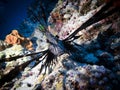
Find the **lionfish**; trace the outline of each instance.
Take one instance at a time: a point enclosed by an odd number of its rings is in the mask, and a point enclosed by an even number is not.
[[[107,3],[104,4],[103,7],[90,18],[85,22],[78,28],[66,38],[62,40],[61,40],[57,37],[56,37],[50,33],[48,29],[45,27],[42,28],[47,38],[47,43],[49,43],[49,46],[47,50],[42,51],[34,53],[22,55],[8,58],[3,58],[0,60],[0,64],[2,62],[12,61],[13,60],[27,56],[31,56],[35,55],[37,56],[33,59],[26,62],[21,65],[19,65],[14,68],[8,73],[3,76],[0,80],[0,87],[6,83],[4,82],[8,82],[10,81],[14,78],[15,78],[16,74],[17,76],[20,71],[21,71],[29,64],[33,61],[35,60],[37,61],[36,65],[42,61],[45,60],[41,67],[40,72],[41,73],[44,67],[45,69],[45,70],[50,67],[53,63],[57,63],[57,57],[63,55],[61,54],[67,53],[72,55],[75,51],[79,52],[79,50],[77,46],[80,46],[72,41],[74,41],[74,40],[79,38],[81,36],[77,36],[77,33],[82,30],[95,23],[113,14],[114,13],[119,11],[118,6],[117,8],[117,3],[115,6],[114,4],[116,0],[107,0]],[[44,15],[45,16],[44,10],[45,11],[43,7],[41,5],[41,8],[43,12]],[[82,61],[78,60],[76,61],[80,62]],[[44,16],[43,18],[45,20]],[[42,60],[39,59],[42,58]]]

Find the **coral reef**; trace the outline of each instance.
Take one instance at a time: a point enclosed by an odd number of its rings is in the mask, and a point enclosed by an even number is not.
[[[21,45],[26,48],[26,49],[31,50],[33,49],[32,45],[33,45],[31,41],[27,38],[25,38],[19,34],[20,33],[16,30],[12,30],[12,32],[10,34],[6,36],[5,41],[7,43],[12,45],[16,44]]]
[[[72,54],[65,53],[57,57],[58,61],[53,61],[49,67],[45,68],[44,64],[46,59],[45,57],[34,59],[34,55],[28,56],[30,57],[25,56],[22,58],[12,61],[8,61],[0,63],[0,81],[8,73],[13,70],[16,66],[21,66],[20,68],[18,67],[19,73],[15,77],[15,78],[9,81],[2,86],[1,89],[10,89],[15,90],[13,89],[20,90],[75,90],[119,90],[120,88],[119,84],[120,82],[120,26],[120,12],[115,12],[115,13],[106,18],[103,19],[78,32],[76,36],[80,36],[71,43],[79,50],[73,50]],[[54,36],[59,37],[60,40],[63,40],[76,30],[85,22],[90,18],[104,6],[104,0],[63,0],[59,0],[56,6],[50,14],[48,21],[48,29]],[[25,50],[25,48],[30,49],[25,45],[21,44],[22,40],[24,41],[25,37],[20,36],[17,31],[17,38],[12,35],[8,39],[4,40],[10,44],[16,44],[12,47],[4,50],[0,52],[0,60],[13,56],[20,55],[24,55],[31,52]],[[33,45],[36,52],[42,51],[48,49],[49,45],[47,38],[41,29],[41,25],[37,23],[36,27],[33,33],[30,38],[33,42],[34,41]],[[40,15],[32,14],[31,19],[35,22],[41,20]],[[37,0],[35,4],[31,7],[32,11],[35,10],[33,13],[38,13],[39,10],[35,9],[35,5],[38,5],[39,0]],[[27,63],[27,65],[22,65],[31,59],[33,59],[32,63]],[[47,59],[47,60],[51,60],[52,55]],[[27,66],[23,69],[20,69],[22,66]],[[41,68],[44,70],[40,73]],[[26,44],[31,46],[32,44]],[[55,50],[54,53],[58,53]],[[38,57],[41,55],[35,55]],[[110,0],[105,0],[107,2]],[[11,41],[11,39],[14,40],[15,41]],[[19,36],[20,42],[18,39]],[[53,43],[52,39],[50,39]],[[30,40],[27,41],[31,42]]]
[[[11,47],[11,45],[2,40],[0,40],[0,51],[4,50],[9,47]]]
[[[9,78],[8,81],[11,77],[11,76],[16,75],[16,71],[18,71],[20,73],[18,69],[16,70],[14,70],[12,69],[18,68],[16,67],[24,63],[25,62],[30,60],[31,59],[30,55],[29,57],[25,57],[17,59],[13,58],[15,59],[11,61],[2,62],[2,61],[4,58],[8,58],[21,55],[24,55],[24,53],[31,53],[27,51],[20,45],[16,45],[18,44],[11,46],[13,47],[7,48],[4,50],[0,52],[0,86],[3,81],[4,83],[4,78],[3,80],[4,77]],[[8,77],[5,77],[13,70],[13,73],[12,74],[14,75],[12,75]]]
[[[116,84],[118,84],[117,78],[116,77],[111,71],[107,69],[103,66],[99,66],[95,65],[91,66],[92,65],[85,65],[81,67],[77,67],[74,69],[71,68],[70,70],[62,70],[60,69],[56,72],[54,72],[49,75],[42,81],[41,85],[43,90],[53,89],[58,90],[58,89],[63,90],[65,89],[70,90],[97,90],[95,89],[102,90],[108,90],[114,86]],[[110,82],[112,83],[109,83]]]

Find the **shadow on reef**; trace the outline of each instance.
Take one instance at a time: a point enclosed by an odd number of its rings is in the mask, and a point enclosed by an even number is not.
[[[113,26],[113,24],[107,29],[105,31],[101,31],[98,35],[97,38],[91,41],[87,40],[89,41],[89,43],[85,43],[80,45],[73,41],[76,39],[76,34],[81,30],[82,30],[92,24],[97,22],[104,18],[101,16],[105,16],[103,17],[106,18],[108,14],[112,14],[114,13],[116,8],[114,8],[106,13],[103,13],[104,9],[103,7],[100,11],[99,11],[84,23],[75,31],[73,33],[63,40],[61,40],[57,37],[53,36],[47,29],[43,27],[44,31],[43,31],[47,38],[47,43],[49,43],[47,50],[35,53],[18,56],[7,58],[3,58],[2,57],[1,62],[8,61],[22,57],[36,55],[36,57],[33,57],[34,59],[28,61],[22,64],[15,67],[10,71],[6,74],[3,75],[1,81],[4,81],[0,83],[1,86],[6,82],[13,79],[16,75],[12,75],[13,73],[17,73],[21,71],[31,62],[35,60],[36,62],[35,66],[42,62],[42,64],[40,68],[39,69],[39,74],[37,75],[42,75],[43,68],[44,70],[43,76],[47,73],[47,69],[51,68],[55,63],[55,66],[59,66],[58,59],[61,56],[67,53],[68,57],[66,59],[66,63],[64,59],[62,62],[64,69],[63,71],[58,70],[58,72],[54,75],[51,75],[53,73],[49,71],[50,75],[52,76],[48,77],[47,77],[38,84],[36,84],[35,89],[39,89],[40,90],[46,88],[51,88],[53,84],[53,86],[54,86],[53,82],[58,79],[58,82],[62,77],[62,80],[61,80],[64,85],[60,87],[63,87],[64,89],[71,88],[88,90],[86,89],[92,90],[97,88],[101,90],[110,89],[116,90],[116,87],[119,88],[120,79],[118,77],[120,76],[118,70],[119,72],[119,65],[117,64],[120,64],[119,59],[119,46],[120,48],[119,39],[119,31],[114,31]],[[78,66],[77,65],[75,66],[75,61],[80,64],[86,64],[88,65],[76,67]],[[109,4],[105,5],[105,9],[108,8]],[[101,13],[103,14],[98,18],[97,16]],[[37,17],[36,15],[36,20],[40,22]],[[43,17],[44,21],[45,20],[47,19]],[[59,73],[61,74],[54,76]],[[58,84],[61,85],[61,82],[59,83]],[[27,86],[32,86],[28,83],[29,85]],[[33,13],[32,11],[32,15],[34,15]],[[73,69],[72,64],[74,67]],[[45,12],[42,13],[45,14]],[[61,68],[60,66],[59,69]],[[8,78],[9,75],[9,80]],[[70,87],[67,86],[69,85]]]

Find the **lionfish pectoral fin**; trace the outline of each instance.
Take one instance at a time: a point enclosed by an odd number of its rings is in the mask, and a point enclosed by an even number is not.
[[[40,54],[39,58],[37,55],[35,58],[34,58],[23,63],[23,64],[13,67],[15,68],[11,68],[11,70],[7,73],[6,73],[3,75],[2,76],[0,79],[0,87],[6,83],[4,82],[8,82],[14,79],[16,76],[17,75],[29,65],[29,64],[37,59],[42,57],[42,55],[43,55],[47,52],[45,51],[41,51],[43,52],[39,52],[25,55],[18,56],[12,57],[12,59],[10,57],[10,60],[12,60],[14,58],[18,59],[16,58],[21,58],[25,56],[30,56],[38,54]],[[13,73],[14,73],[14,74],[13,75]]]
[[[39,54],[44,55],[45,54],[47,50],[43,51],[33,53],[21,55],[13,56],[15,57],[5,58],[1,58],[0,60],[0,64],[2,62],[6,62],[15,60],[21,58],[28,56],[31,56]]]
[[[117,11],[119,11],[119,8],[115,7],[114,6],[111,10],[110,8],[112,7],[112,1],[112,0],[111,1],[111,2],[110,2],[106,4],[96,13],[84,23],[70,35],[65,39],[62,41],[68,41],[73,38],[74,38],[77,33],[82,30],[95,23],[111,15]],[[106,13],[106,11],[107,11],[107,12]]]
[[[55,64],[57,62],[56,55],[55,55],[49,50],[48,49],[46,56],[43,58],[45,59],[41,66],[40,71],[39,75],[40,74],[41,74],[44,68],[45,73],[44,71],[44,75],[46,73],[48,72],[46,72],[48,68],[49,70],[51,65],[53,66],[53,64]]]

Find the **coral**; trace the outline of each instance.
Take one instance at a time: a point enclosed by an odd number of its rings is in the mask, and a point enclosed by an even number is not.
[[[77,68],[73,69],[67,71],[63,74],[59,72],[54,72],[52,73],[43,80],[41,85],[42,85],[43,90],[52,89],[57,89],[58,87],[61,88],[60,90],[64,89],[62,88],[69,90],[88,90],[93,89],[93,90],[97,89],[104,90],[108,88],[112,88],[111,84],[112,85],[119,83],[118,82],[115,75],[109,70],[107,69],[103,66],[99,66],[95,65],[91,66],[92,65],[85,65],[81,67],[75,67]],[[115,82],[117,83],[114,83]]]
[[[52,55],[49,51],[49,54],[44,53],[46,54],[41,58],[37,59],[35,59],[36,61],[31,62],[21,73],[20,71],[20,75],[16,76],[12,81],[14,81],[14,85],[9,86],[10,88],[19,90],[24,89],[25,89],[32,90],[30,89],[39,90],[118,90],[120,87],[119,85],[120,81],[120,30],[119,32],[120,24],[120,17],[119,12],[116,12],[110,16],[98,22],[93,24],[77,33],[77,36],[81,36],[80,37],[72,42],[70,43],[75,47],[73,48],[70,47],[66,45],[70,45],[69,44],[65,44],[66,52],[59,56],[57,51],[58,47],[62,46],[61,42],[59,44],[59,39],[61,39],[61,41],[67,37],[78,28],[88,20],[97,12],[99,11],[104,4],[103,3],[104,0],[59,0],[58,4],[56,6],[51,13],[49,19],[48,17],[49,24],[48,28],[51,33],[56,36],[53,38],[47,38],[48,34],[44,34],[39,30],[41,27],[40,28],[36,27],[34,32],[30,38],[34,38],[36,44],[36,51],[40,51],[50,49],[48,50],[53,49],[53,53]],[[9,57],[16,55],[23,55],[25,45],[22,44],[21,43],[25,38],[19,35],[19,39],[20,37],[22,39],[18,42],[15,37],[15,41],[11,43],[17,43],[22,45],[18,46],[13,45],[12,50],[14,52],[10,52],[11,50],[7,49],[4,51],[0,52],[0,58]],[[1,63],[1,67],[2,69],[0,70],[1,76],[4,76],[4,73],[8,73],[16,66],[23,64],[31,59],[31,57],[24,57],[24,58],[13,61],[4,62],[5,64]],[[39,12],[39,8],[34,10],[35,15],[36,16],[32,15],[30,16],[34,16],[33,21],[35,17],[35,21],[40,20],[40,16],[37,17],[37,9]],[[56,62],[56,59],[51,62],[51,58],[55,55],[56,55],[58,60]],[[74,52],[67,53],[70,48],[72,51]],[[55,37],[59,37],[60,38],[55,41]],[[8,66],[6,67],[5,68],[5,72],[3,73],[4,66]],[[50,54],[49,58],[45,57]],[[37,6],[39,1],[37,0],[36,5],[37,3]],[[8,82],[9,85],[12,82]],[[52,46],[52,44],[56,44],[54,45]],[[16,51],[19,50],[20,52]],[[7,86],[4,85],[3,87]],[[51,44],[52,47],[50,47]],[[14,37],[9,37],[12,38]],[[47,42],[49,41],[50,43]],[[63,51],[58,51],[61,52]],[[37,57],[39,56],[38,54]],[[42,72],[41,70],[42,67]]]
[[[27,38],[25,38],[19,34],[20,33],[16,30],[12,30],[12,32],[8,35],[6,36],[5,41],[7,43],[12,45],[17,44],[21,45],[26,48],[26,49],[31,50],[33,49],[32,45],[33,45],[31,41]]]
[[[11,47],[11,45],[2,40],[0,40],[0,51],[2,51],[6,49],[7,48]]]

